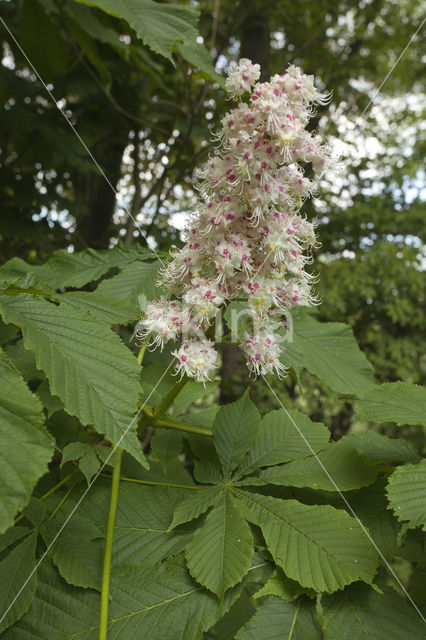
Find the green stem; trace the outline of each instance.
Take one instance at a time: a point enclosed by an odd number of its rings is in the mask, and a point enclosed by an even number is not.
[[[173,402],[175,398],[182,389],[188,380],[188,378],[185,373],[179,382],[177,382],[154,410],[154,416],[156,420],[161,417]]]
[[[143,413],[146,417],[153,418],[154,414],[154,411],[152,407],[148,405],[143,405],[142,404],[141,409]]]
[[[168,428],[195,434],[200,435],[211,437],[213,436],[213,431],[208,428],[197,426],[187,424],[171,418],[164,418],[160,419],[154,419],[153,425],[156,427]]]
[[[49,519],[50,520],[54,517],[61,507],[66,501],[76,485],[81,481],[78,478],[71,486],[67,491],[58,504],[55,508],[53,512],[50,514]]]
[[[130,478],[121,476],[120,480],[125,482],[134,483],[145,485],[165,487],[175,488],[179,489],[200,490],[204,490],[210,488],[210,486],[203,486],[183,485],[171,483],[164,482],[150,481]],[[111,478],[111,475],[101,473],[101,477]]]
[[[51,495],[52,494],[58,489],[62,486],[70,479],[80,470],[76,469],[73,471],[68,475],[64,478],[52,488],[40,497],[39,499],[44,499]]]
[[[141,345],[137,358],[138,363],[142,366],[142,362],[144,357],[147,345],[146,341],[145,343],[144,341]]]
[[[122,451],[119,447],[117,450],[116,463],[113,470],[109,509],[105,542],[101,594],[100,616],[99,627],[99,640],[107,640],[108,615],[111,562],[114,528],[118,499]]]
[[[55,492],[61,487],[69,480],[78,472],[78,469],[75,469],[75,470],[65,477],[58,483],[48,491],[44,494],[37,499],[41,500],[46,498]],[[14,524],[16,525],[18,522],[24,518],[24,514],[22,513],[16,518],[15,519]]]

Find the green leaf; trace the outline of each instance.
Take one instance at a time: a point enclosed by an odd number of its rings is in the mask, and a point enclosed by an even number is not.
[[[61,7],[62,10],[84,29],[85,32],[92,38],[109,45],[122,52],[125,57],[129,47],[120,41],[118,31],[102,23],[102,21],[90,7],[81,5],[74,2],[66,2]]]
[[[163,487],[152,487],[123,482],[120,487],[119,500],[115,525],[113,553],[113,565],[125,562],[131,564],[139,564],[143,566],[152,566],[166,558],[181,552],[185,547],[191,536],[191,532],[187,530],[178,530],[170,531],[170,526],[173,516],[174,509],[186,494],[185,490]],[[98,499],[100,508],[96,519],[99,524],[106,519],[109,493],[105,492]],[[96,494],[89,504],[93,505]]]
[[[61,401],[58,397],[51,394],[50,389],[49,383],[46,378],[38,387],[36,391],[36,394],[42,403],[44,408],[46,409],[48,418],[49,418],[55,413],[63,409],[63,405]]]
[[[426,389],[420,386],[401,382],[395,382],[391,383],[385,383],[374,387],[360,394],[354,404],[358,419],[376,422],[394,422],[398,425],[410,424],[419,425],[426,425]]]
[[[101,321],[109,325],[122,324],[126,324],[137,319],[141,313],[140,308],[135,304],[131,304],[123,300],[102,295],[96,292],[73,291],[60,295],[60,300],[78,309],[89,312]]]
[[[10,552],[0,563],[0,633],[6,629],[16,621],[23,616],[30,606],[33,599],[37,583],[37,576],[35,572],[31,575],[36,563],[35,553],[37,537],[36,533],[31,533]],[[15,598],[19,593],[19,597]]]
[[[426,583],[426,558],[423,562],[417,565],[410,579],[410,594],[413,599],[417,605],[423,612],[426,611],[426,594],[424,586]]]
[[[151,439],[151,452],[154,457],[166,467],[171,461],[176,460],[180,453],[182,448],[182,435],[177,432],[170,429],[156,429]]]
[[[180,420],[188,424],[203,426],[210,428],[213,428],[216,415],[219,409],[218,405],[206,408],[188,413],[180,417]],[[205,438],[202,439],[205,441]]]
[[[62,506],[53,519],[46,522],[39,528],[47,546],[55,540],[52,550],[52,558],[62,577],[71,585],[100,590],[103,564],[103,552],[104,548],[103,533],[104,529],[97,525],[87,514],[84,509],[80,509],[85,502],[78,506],[78,511],[72,512],[76,505],[75,501],[71,499],[69,503],[65,503],[66,507]],[[55,539],[62,526],[64,527],[59,536]],[[52,495],[51,503],[57,502],[58,498],[54,500]]]
[[[53,560],[63,578],[70,584],[77,586],[96,589],[100,591],[102,574],[104,550],[104,544],[103,540],[98,540],[94,541],[88,540],[81,536],[75,536],[68,534],[66,528],[55,543],[53,554]]]
[[[306,593],[311,596],[315,596],[315,591],[303,588],[300,584],[295,581],[288,578],[284,573],[281,568],[276,568],[272,575],[261,589],[255,593],[254,598],[257,599],[257,598],[271,595],[279,597],[286,602],[293,602],[301,593]]]
[[[396,469],[389,480],[387,488],[387,493],[389,500],[389,504],[400,521],[408,521],[410,527],[422,526],[426,531],[426,458],[419,463],[406,465]]]
[[[61,467],[68,461],[73,460],[79,460],[79,467],[86,479],[88,484],[89,485],[92,478],[100,468],[101,464],[92,446],[88,444],[80,442],[72,442],[64,448],[62,456]]]
[[[142,640],[199,640],[205,630],[211,627],[223,613],[215,596],[205,591],[195,583],[184,568],[169,562],[152,569],[143,568],[137,565],[127,565],[116,567],[111,576],[110,620],[108,637],[118,640],[128,640],[133,637]],[[65,640],[73,638],[84,640],[98,640],[98,629],[100,596],[95,591],[67,585],[49,562],[45,560],[40,567],[39,584],[34,601],[28,612],[4,634],[4,640]],[[232,604],[233,593],[230,598],[225,599],[224,611]]]
[[[248,525],[242,517],[233,500],[232,496],[226,490],[218,504],[214,506],[207,516],[203,525],[196,532],[187,547],[186,554],[187,564],[192,576],[201,584],[218,595],[222,599],[227,589],[241,581],[250,568],[252,555],[254,551],[252,534]]]
[[[241,595],[226,614],[221,618],[210,632],[206,636],[206,640],[210,640],[211,638],[223,640],[235,640],[235,636],[238,631],[251,617],[255,612],[254,602],[246,589],[242,591]]]
[[[30,529],[26,527],[16,526],[10,528],[4,533],[0,535],[0,552],[2,552],[18,540],[30,533]]]
[[[126,20],[146,45],[156,52],[172,61],[172,47],[178,42],[189,44],[197,41],[198,32],[196,27],[198,20],[198,11],[193,6],[181,6],[173,4],[159,4],[152,0],[128,0],[124,3],[117,0],[77,0],[86,4],[97,7],[115,16]]]
[[[424,626],[417,612],[406,601],[390,588],[384,588],[384,595],[380,594],[367,585],[357,583],[332,596],[326,597],[321,600],[321,612],[319,616],[324,633],[325,640],[363,640],[367,639],[376,640],[422,640],[424,636]]]
[[[199,640],[207,629],[211,627],[228,608],[233,599],[233,593],[225,601],[222,612],[217,598],[197,585],[191,578],[186,569],[169,561],[158,567],[148,571],[136,566],[124,566],[121,570],[117,568],[112,575],[111,590],[112,597],[110,635],[116,640],[128,640],[133,637],[142,640]]]
[[[223,491],[223,487],[216,486],[214,487],[204,488],[188,492],[185,496],[182,501],[178,503],[174,511],[173,518],[170,528],[171,530],[181,524],[188,522],[198,517],[217,502],[219,497]]]
[[[204,44],[200,43],[195,40],[189,43],[177,43],[176,48],[183,58],[185,60],[205,74],[217,83],[223,88],[225,87],[225,77],[214,71],[214,68],[211,55],[207,48]]]
[[[255,614],[243,628],[235,635],[235,640],[322,640],[321,628],[316,618],[314,604],[303,599],[296,603],[286,602],[276,597],[272,597],[259,606]]]
[[[260,467],[269,466],[305,457],[312,453],[306,442],[317,452],[326,447],[329,441],[330,435],[328,430],[322,423],[314,423],[304,414],[296,410],[287,411],[283,408],[269,413],[263,418],[259,433],[250,450],[240,466],[239,475],[246,474]],[[295,422],[299,430],[295,426]]]
[[[189,380],[185,385],[176,398],[173,403],[173,415],[179,416],[186,411],[188,407],[198,400],[209,394],[211,394],[217,389],[219,382],[217,381],[207,382],[205,386],[201,385],[193,380]]]
[[[82,287],[88,283],[98,279],[114,267],[122,266],[138,260],[150,259],[156,256],[150,250],[142,248],[128,248],[119,246],[112,250],[98,251],[91,249],[73,253],[63,250],[56,251],[43,265],[31,265],[19,258],[12,258],[0,268],[0,281],[13,282],[30,274],[36,275],[39,280],[47,283],[55,289],[61,287]]]
[[[65,72],[66,67],[69,62],[69,44],[62,38],[61,33],[57,26],[50,18],[49,14],[34,0],[25,0],[19,16],[19,38],[25,51],[35,66],[42,74],[57,75]],[[40,38],[46,45],[40,48]]]
[[[94,591],[73,587],[67,584],[59,575],[49,560],[47,558],[40,566],[38,573],[38,585],[34,599],[28,612],[12,627],[5,632],[1,640],[63,640],[73,637],[73,634],[81,634],[76,636],[80,640],[96,640],[98,634],[94,631],[98,625],[100,595]]]
[[[143,485],[122,481],[120,485],[114,533],[114,541],[112,555],[112,567],[122,563],[151,567],[169,557],[182,552],[193,534],[190,526],[171,531],[170,526],[176,506],[190,490]],[[73,537],[85,540],[93,540],[101,536],[106,527],[110,496],[110,482],[99,479],[78,506],[78,510],[72,517],[69,524],[74,526],[72,533]],[[45,527],[45,533],[55,533],[75,507],[84,489],[81,485],[71,495],[51,524],[51,528]],[[84,555],[79,555],[76,547],[73,571],[75,576],[79,570],[84,576]],[[59,566],[61,572],[68,581],[70,574],[63,563]],[[92,545],[88,545],[87,555],[93,551],[93,558],[97,552]],[[73,525],[78,514],[80,514],[80,521]],[[100,558],[100,568],[97,576],[101,575],[102,563]],[[67,525],[63,535],[69,530]],[[60,560],[55,555],[55,562]],[[61,535],[56,544],[60,542]]]
[[[332,592],[358,579],[371,582],[376,571],[377,559],[375,551],[368,538],[356,520],[343,511],[326,505],[306,505],[293,500],[283,500],[234,489],[244,508],[245,516],[252,522],[261,527],[267,546],[275,561],[284,571],[288,577],[298,582],[303,586],[320,591]]]
[[[224,478],[229,479],[232,471],[241,460],[244,455],[250,448],[258,432],[260,425],[260,416],[258,410],[251,401],[247,391],[238,401],[220,408],[216,416],[214,424],[214,443],[223,468]]]
[[[37,369],[34,354],[25,348],[22,339],[12,345],[9,345],[5,350],[7,356],[9,357],[13,364],[27,382],[34,378],[42,379],[45,375]]]
[[[17,328],[10,325],[5,324],[1,319],[0,322],[0,345],[2,346],[6,344],[12,338],[14,338],[17,333]]]
[[[32,491],[39,478],[47,471],[47,465],[53,454],[53,443],[46,433],[41,405],[38,399],[31,392],[18,372],[4,353],[0,350],[0,492],[0,534],[4,531],[13,523],[13,519],[18,511],[22,509],[28,502]]]
[[[38,368],[42,369],[48,377],[52,394],[60,397],[67,412],[78,417],[83,424],[92,425],[114,443],[119,443],[142,464],[147,465],[135,432],[136,426],[134,419],[139,391],[138,377],[139,366],[135,358],[114,333],[87,314],[65,305],[56,306],[43,300],[25,296],[14,298],[0,295],[0,307],[6,320],[21,327],[25,346],[34,352]]]
[[[29,522],[35,527],[39,527],[46,518],[46,506],[45,502],[41,499],[32,496],[30,500],[26,506],[22,509],[22,513]]]
[[[388,508],[385,490],[386,479],[380,478],[375,484],[350,494],[349,502],[353,510],[369,530],[371,537],[379,550],[385,557],[389,561],[393,558],[397,550],[398,545],[397,536],[401,528],[401,526]]]
[[[297,349],[303,353],[303,366],[327,384],[330,388],[347,395],[355,395],[374,384],[372,376],[372,367],[365,355],[361,352],[349,326],[342,323],[319,322],[306,314],[294,321],[294,342]]]
[[[357,453],[355,449],[336,443],[332,443],[325,450],[321,451],[315,456],[310,456],[303,459],[295,460],[283,465],[271,467],[262,471],[255,477],[249,477],[237,484],[255,485],[274,484],[285,486],[308,487],[329,491],[346,491],[373,484],[378,472],[377,468],[365,458]]]
[[[145,296],[145,300],[152,300],[161,295],[162,291],[155,283],[158,276],[158,271],[160,267],[159,261],[148,263],[138,261],[130,264],[122,268],[119,274],[108,279],[102,281],[96,290],[97,294],[108,297],[125,300],[129,304],[140,309],[138,300],[140,296]]]
[[[112,80],[111,74],[108,68],[104,63],[101,55],[98,49],[97,44],[93,39],[88,36],[85,30],[81,28],[80,24],[68,16],[63,16],[62,18],[67,29],[71,33],[73,38],[87,59],[98,72],[101,80],[108,88],[111,86]]]
[[[374,461],[386,463],[403,462],[415,461],[419,456],[414,446],[410,441],[399,438],[391,438],[371,430],[359,433],[351,433],[343,437],[341,441],[346,444],[357,449],[360,454]]]
[[[146,401],[148,398],[148,404],[156,406],[172,388],[176,383],[176,378],[173,374],[173,370],[170,366],[167,371],[167,365],[156,363],[154,364],[149,364],[143,367],[141,372],[140,379],[142,386],[142,401]],[[170,362],[173,360],[170,357]]]

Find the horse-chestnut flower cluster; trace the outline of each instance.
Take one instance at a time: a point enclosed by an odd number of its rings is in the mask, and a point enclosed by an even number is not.
[[[284,374],[285,368],[280,360],[283,349],[282,329],[287,325],[286,315],[295,306],[315,304],[316,298],[312,290],[313,278],[304,268],[311,262],[316,243],[315,226],[299,213],[303,202],[316,193],[319,178],[330,156],[330,151],[319,136],[306,130],[316,104],[325,104],[330,96],[317,92],[311,76],[304,75],[300,69],[291,65],[285,74],[273,76],[269,82],[259,83],[260,67],[244,58],[228,71],[226,86],[229,96],[239,103],[223,118],[221,130],[216,134],[219,144],[202,169],[198,171],[200,200],[197,212],[191,219],[186,232],[186,243],[161,273],[161,282],[171,294],[149,304],[137,328],[138,336],[161,348],[170,340],[181,340],[181,345],[172,353],[177,359],[177,370],[202,382],[211,379],[218,364],[218,355],[213,342],[206,337],[206,333],[219,311],[236,299],[248,302],[250,330],[244,336],[240,345],[247,358],[247,366],[254,375],[271,373]]]

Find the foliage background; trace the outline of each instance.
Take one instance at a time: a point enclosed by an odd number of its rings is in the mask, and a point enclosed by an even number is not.
[[[0,71],[0,191],[3,199],[0,220],[0,262],[19,256],[35,268],[9,262],[8,277],[30,275],[22,286],[33,295],[43,278],[50,286],[51,302],[67,295],[69,323],[79,321],[85,293],[96,290],[98,314],[128,343],[137,314],[137,278],[146,283],[154,280],[149,247],[164,251],[181,243],[179,228],[194,205],[193,170],[205,158],[211,133],[228,106],[221,88],[223,68],[243,55],[261,63],[264,77],[282,71],[291,62],[314,74],[320,86],[334,91],[331,106],[320,110],[313,124],[342,156],[342,169],[325,177],[320,199],[306,205],[307,214],[316,218],[322,247],[314,265],[323,302],[316,312],[317,320],[350,323],[361,348],[373,365],[375,382],[425,383],[423,294],[424,255],[422,99],[422,29],[388,77],[389,71],[421,22],[420,5],[410,0],[331,1],[295,3],[277,0],[175,2],[185,20],[178,37],[168,38],[168,28],[147,28],[145,11],[165,2],[141,1],[130,22],[76,0],[15,0],[0,3],[0,14],[56,99],[55,105],[7,30],[2,27],[3,56]],[[306,369],[282,383],[271,381],[272,389],[285,405],[329,426],[334,440],[370,430],[404,439],[421,456],[426,440],[417,420],[402,417],[398,426],[388,413],[375,418],[367,410],[355,412],[346,392]],[[79,459],[88,476],[100,463],[89,444],[98,440],[90,425],[98,419],[101,406],[79,407],[77,401],[55,405],[66,393],[58,376],[53,383],[46,363],[35,362],[10,324],[0,324],[7,355],[47,408],[49,427],[61,449],[64,425],[81,441],[81,449],[69,451],[69,460]],[[211,425],[208,407],[216,400],[223,404],[241,397],[247,387],[263,415],[277,408],[277,400],[263,383],[249,380],[236,348],[224,346],[221,376],[192,407]],[[43,297],[31,300],[24,310],[6,300],[2,318],[19,326],[42,316],[52,332],[59,320]],[[153,456],[174,465],[182,443],[158,430],[151,442]],[[123,379],[115,381],[131,405],[136,395],[137,373],[130,359],[123,367]],[[416,538],[394,564],[404,580],[410,582]],[[83,276],[73,259],[76,251],[116,249],[88,259]],[[94,327],[87,325],[87,354],[102,352],[102,334],[94,345]],[[167,355],[147,354],[151,373],[160,371]],[[106,175],[101,173],[58,109],[65,113]],[[114,442],[118,417],[112,414],[103,434]],[[38,344],[40,325],[28,329],[27,348]],[[46,466],[48,444],[40,434],[40,468]],[[17,549],[30,555],[36,541],[30,536]],[[91,570],[76,584],[93,586]],[[41,472],[36,467],[27,479],[29,488]],[[112,307],[106,300],[111,294],[122,300]],[[37,269],[57,250],[50,267]],[[71,415],[77,415],[84,426],[82,434]],[[41,514],[27,512],[26,517],[36,522]],[[137,475],[129,456],[126,470]],[[129,410],[118,419],[124,424],[131,416]],[[106,390],[102,406],[114,392],[112,388]],[[93,520],[94,529],[104,526],[103,519]],[[38,493],[48,492],[51,486],[47,480]],[[199,21],[192,15],[191,6],[199,8]],[[58,549],[55,561],[65,574]],[[135,440],[126,444],[128,452],[135,448]],[[109,277],[119,273],[116,286]],[[9,359],[2,364],[10,375]],[[122,356],[117,338],[117,361]],[[96,535],[86,541],[95,545]],[[137,220],[141,235],[129,213]],[[148,378],[142,388],[150,390]]]

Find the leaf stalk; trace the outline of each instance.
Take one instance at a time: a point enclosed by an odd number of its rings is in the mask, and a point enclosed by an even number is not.
[[[122,449],[117,447],[117,459],[113,470],[112,479],[109,510],[107,524],[104,553],[103,572],[102,576],[101,597],[99,628],[99,640],[107,640],[108,615],[110,583],[111,563],[114,529],[118,500],[122,452]]]

